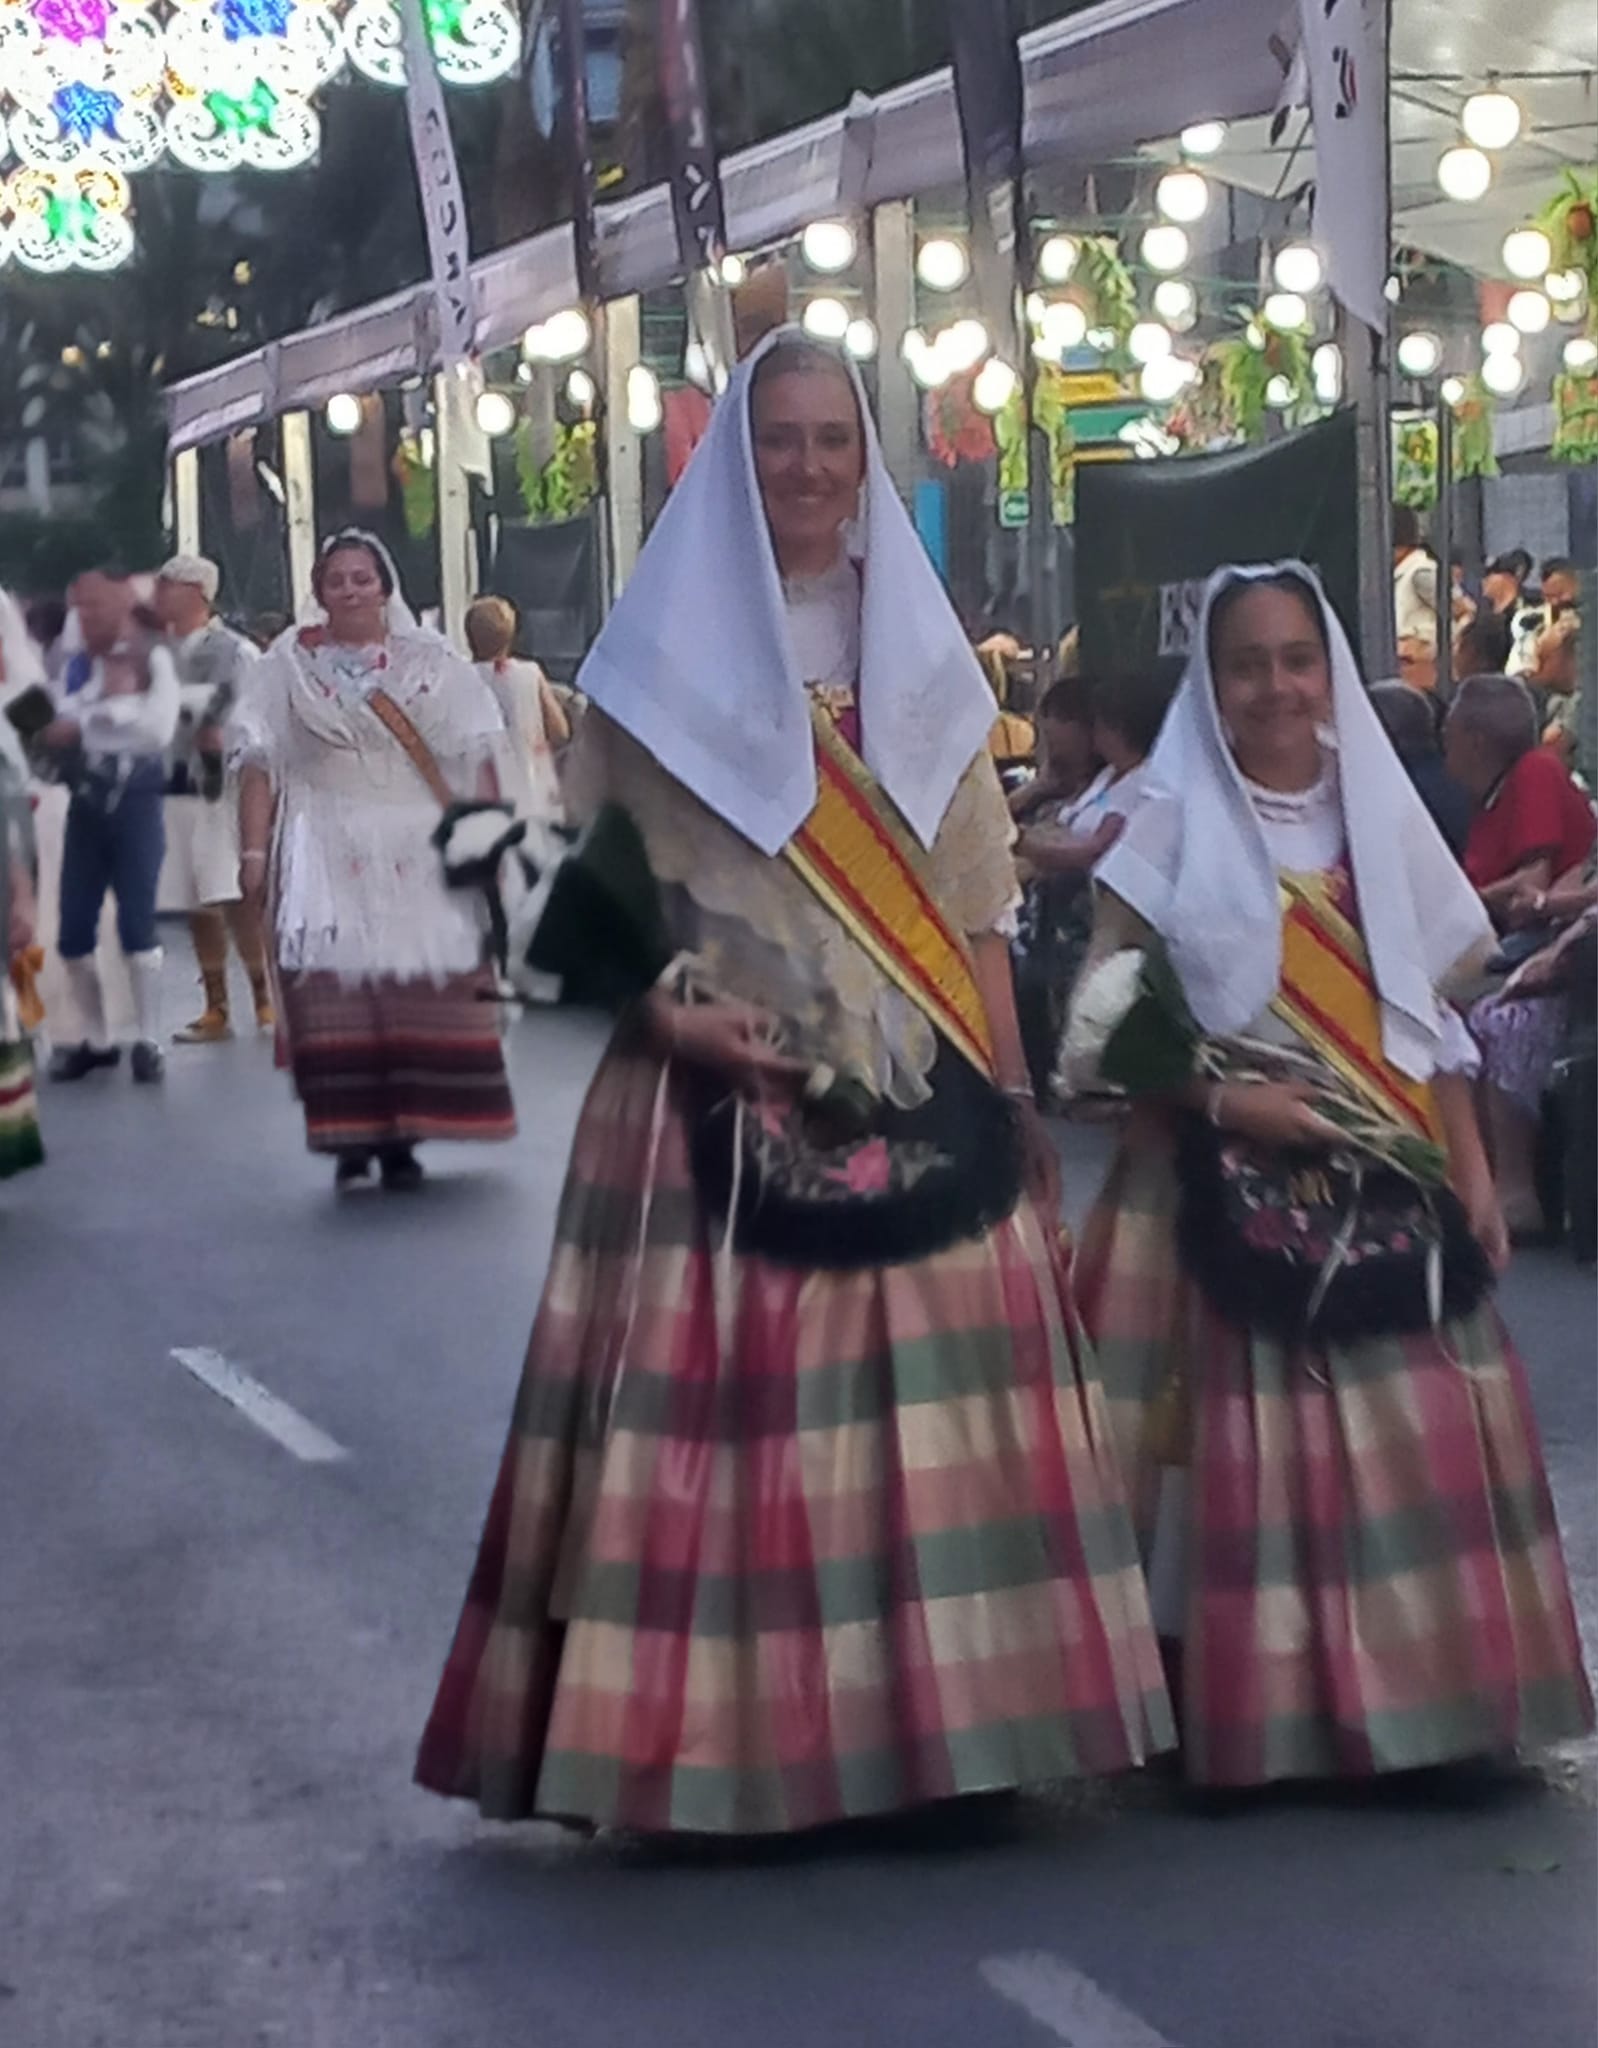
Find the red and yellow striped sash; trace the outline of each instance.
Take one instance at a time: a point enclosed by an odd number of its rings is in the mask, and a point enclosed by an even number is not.
[[[1380,1004],[1363,935],[1350,913],[1350,886],[1345,876],[1285,875],[1281,878],[1283,963],[1280,987],[1271,1008],[1364,1099],[1387,1116],[1439,1143],[1442,1132],[1431,1087],[1399,1072],[1387,1059],[1382,1046]]]
[[[812,891],[884,973],[964,1057],[991,1079],[996,1069],[990,1028],[966,938],[950,926],[920,873],[912,839],[854,751],[838,736],[828,713],[814,707],[818,796],[812,813],[784,849],[784,855]]]

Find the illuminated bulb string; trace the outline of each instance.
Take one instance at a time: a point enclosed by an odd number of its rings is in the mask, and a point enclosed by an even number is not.
[[[0,255],[39,271],[106,270],[127,259],[133,248],[127,177],[169,158],[200,173],[291,169],[314,159],[322,139],[313,95],[351,69],[389,88],[405,84],[398,13],[390,0],[156,0],[34,0],[4,7],[0,26]],[[513,0],[423,0],[442,82],[455,88],[486,85],[515,71],[521,34]]]

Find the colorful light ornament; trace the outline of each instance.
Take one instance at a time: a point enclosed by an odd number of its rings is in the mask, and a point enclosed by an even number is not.
[[[287,170],[315,159],[321,142],[314,94],[352,70],[393,89],[406,82],[396,0],[0,0],[0,257],[51,269],[111,267],[133,248],[126,177],[169,158],[194,171]],[[484,85],[515,71],[520,33],[514,0],[423,0],[443,83],[457,88]],[[57,232],[46,232],[41,190],[60,196]],[[20,185],[24,170],[50,175]]]

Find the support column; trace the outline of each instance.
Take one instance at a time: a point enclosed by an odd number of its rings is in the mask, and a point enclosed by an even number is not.
[[[607,438],[605,469],[609,531],[609,590],[601,594],[607,610],[621,591],[637,559],[642,542],[643,512],[642,437],[629,424],[627,390],[629,371],[641,361],[641,304],[635,295],[607,301],[604,316],[604,404],[601,429]]]
[[[1432,535],[1433,551],[1437,559],[1437,662],[1435,688],[1446,698],[1452,682],[1452,603],[1453,593],[1452,556],[1454,545],[1454,410],[1439,388],[1436,396],[1438,492]]]
[[[1386,335],[1376,335],[1358,319],[1339,308],[1339,337],[1343,351],[1348,394],[1356,411],[1358,549],[1360,586],[1360,642],[1366,676],[1377,679],[1397,674],[1391,515],[1391,379]]]
[[[472,530],[469,479],[464,457],[468,432],[461,408],[473,402],[469,380],[447,370],[435,378],[435,475],[438,511],[437,529],[440,554],[441,626],[446,636],[459,645],[463,643],[465,613],[475,593],[477,577],[475,536]]]
[[[900,350],[904,335],[915,322],[913,209],[911,201],[892,201],[876,206],[871,217],[875,295],[874,315],[880,338],[877,365],[878,427],[886,464],[902,497],[910,501],[919,467],[919,394]]]
[[[181,449],[172,459],[172,478],[173,535],[176,553],[198,555],[203,551],[200,493],[200,454],[198,448]]]
[[[310,415],[297,411],[281,415],[280,429],[291,604],[296,617],[311,596],[311,582],[316,550],[316,529],[314,472]]]

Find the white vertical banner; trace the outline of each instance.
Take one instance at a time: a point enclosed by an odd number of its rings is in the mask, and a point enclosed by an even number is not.
[[[476,355],[476,324],[465,197],[451,137],[443,93],[422,0],[396,0],[406,74],[406,104],[411,144],[425,224],[432,282],[436,296],[441,367],[447,371]]]
[[[1384,292],[1390,265],[1390,209],[1387,128],[1387,0],[1299,0],[1303,58],[1307,76],[1316,157],[1315,232],[1325,252],[1330,287],[1343,306],[1376,333],[1385,334],[1388,310]]]

